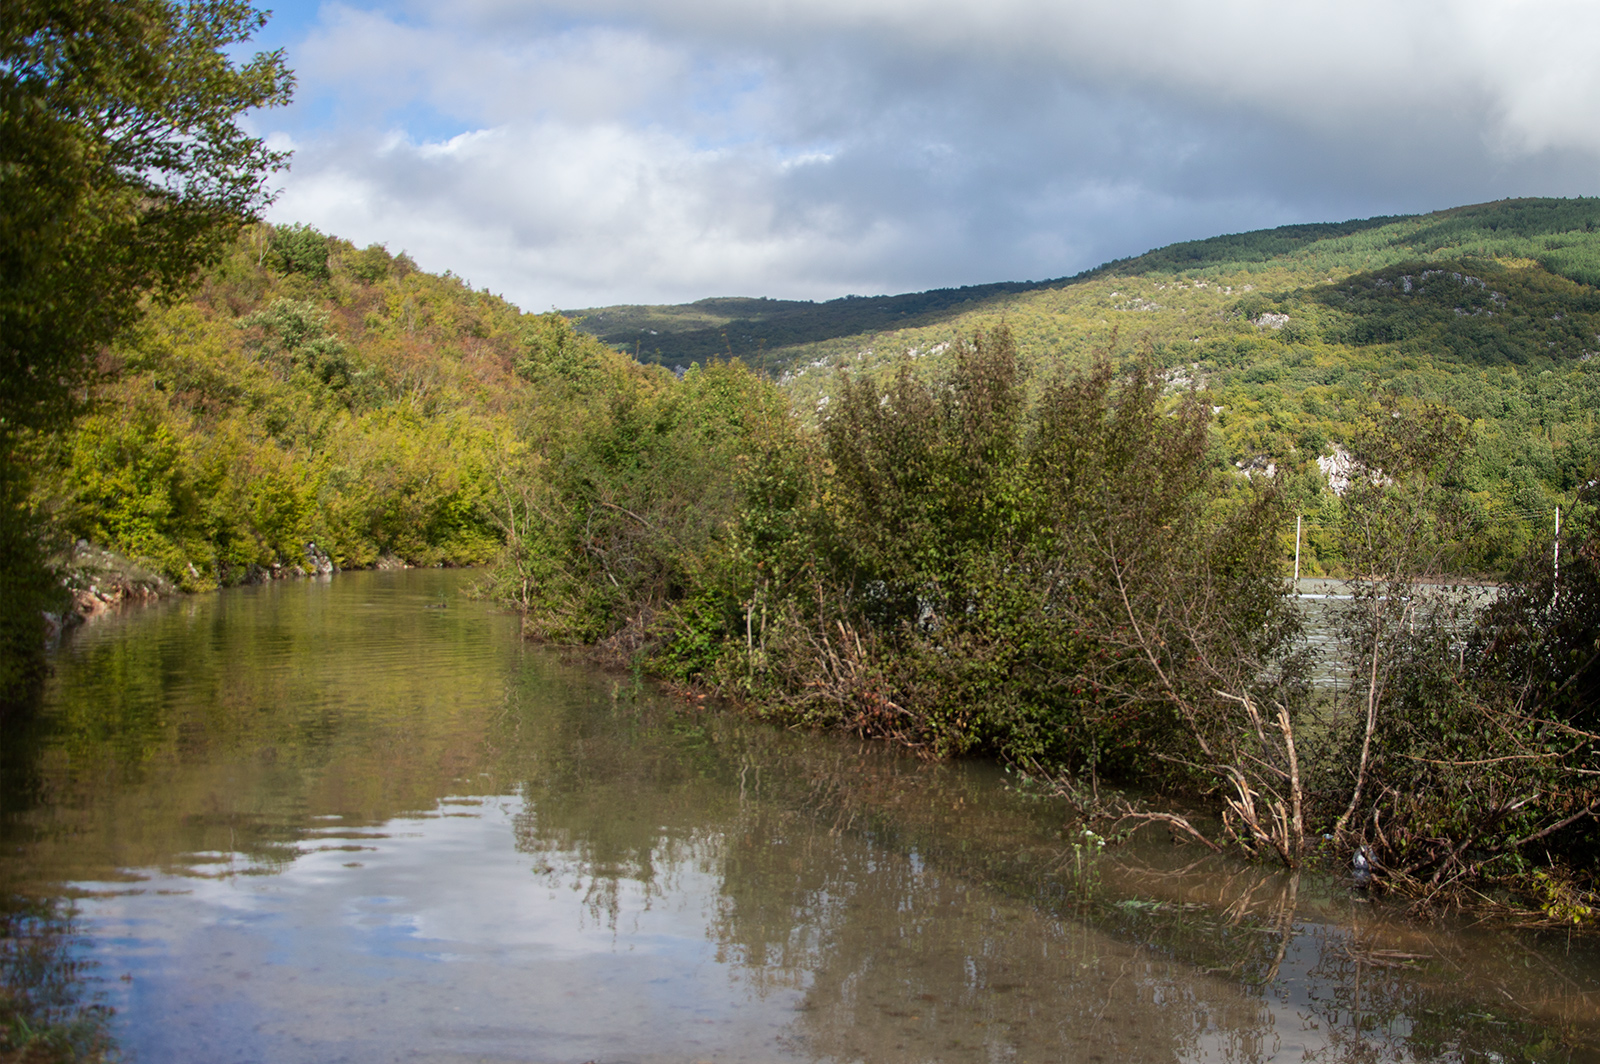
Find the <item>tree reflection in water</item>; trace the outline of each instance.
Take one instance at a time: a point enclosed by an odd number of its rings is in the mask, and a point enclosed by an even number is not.
[[[626,960],[644,927],[688,927],[708,945],[694,956],[750,1015],[782,1013],[782,1040],[753,1036],[772,1060],[1270,1060],[1594,1059],[1600,1051],[1595,953],[1514,933],[1404,924],[1330,878],[1288,875],[1152,840],[1102,850],[1085,842],[1057,804],[1014,790],[991,764],[926,764],[868,744],[778,730],[736,714],[687,708],[623,677],[598,673],[516,641],[515,620],[464,607],[426,611],[459,576],[410,572],[191,599],[149,612],[122,634],[86,632],[62,653],[48,713],[0,755],[2,869],[37,893],[58,882],[126,886],[137,875],[225,885],[255,871],[264,885],[324,858],[332,870],[405,855],[407,824],[504,806],[523,865],[511,887],[457,888],[489,908],[539,905],[540,928],[565,920],[610,934],[582,937]],[[261,973],[260,982],[337,1031],[339,1009]],[[529,964],[544,955],[526,938],[483,962]],[[296,887],[338,913],[338,877]],[[176,921],[184,906],[130,890],[119,902],[133,918],[143,896]],[[671,1031],[639,1059],[688,1059]],[[485,997],[517,990],[489,967],[474,975]],[[435,870],[430,885],[447,895],[471,867]],[[607,962],[603,979],[623,978],[629,964]],[[594,979],[626,1000],[649,995]],[[640,914],[671,908],[674,920],[651,923]],[[652,972],[675,961],[658,950]]]
[[[1558,1059],[1596,1044],[1593,1013],[1583,995],[1491,971],[1475,955],[1486,939],[1467,932],[1422,929],[1383,917],[1344,884],[1162,845],[1091,852],[1090,864],[1063,859],[1070,838],[1049,807],[1004,788],[997,773],[979,765],[928,765],[870,745],[794,735],[641,697],[617,700],[612,730],[568,722],[579,735],[536,745],[568,756],[529,775],[521,844],[533,853],[579,853],[591,899],[615,899],[618,876],[670,894],[670,868],[688,866],[717,878],[721,890],[708,932],[754,994],[803,989],[796,1029],[807,1052],[835,1060],[1055,1059],[1063,1050],[1080,1060],[1431,1060],[1443,1054],[1497,1054],[1500,1059]]]

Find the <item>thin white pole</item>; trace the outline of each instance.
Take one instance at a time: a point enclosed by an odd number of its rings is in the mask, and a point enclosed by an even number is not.
[[[1551,606],[1554,607],[1559,598],[1559,562],[1560,530],[1560,509],[1558,504],[1555,509],[1555,537],[1553,547],[1553,592]]]
[[[1296,531],[1294,577],[1296,588],[1296,593],[1298,594],[1298,584],[1300,577],[1301,528],[1302,519],[1302,515],[1297,514]]]

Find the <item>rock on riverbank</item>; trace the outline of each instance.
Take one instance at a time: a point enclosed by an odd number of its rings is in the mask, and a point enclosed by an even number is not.
[[[47,640],[58,641],[62,633],[117,606],[133,602],[147,603],[180,593],[176,585],[159,573],[117,553],[80,540],[57,561],[62,574],[63,596],[58,610],[45,613]]]

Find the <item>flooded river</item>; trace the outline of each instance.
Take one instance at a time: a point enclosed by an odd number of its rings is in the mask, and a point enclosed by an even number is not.
[[[0,885],[12,906],[52,907],[59,919],[24,922],[72,994],[114,1010],[109,1026],[125,1058],[137,1062],[834,1061],[1600,1061],[1600,956],[1590,942],[1557,936],[1410,924],[1333,878],[1283,875],[1173,844],[1163,835],[1105,850],[991,764],[932,765],[841,737],[799,734],[672,699],[626,675],[600,673],[518,640],[516,621],[462,595],[471,574],[417,571],[346,575],[194,597],[93,623],[61,649],[43,716],[0,755]]]

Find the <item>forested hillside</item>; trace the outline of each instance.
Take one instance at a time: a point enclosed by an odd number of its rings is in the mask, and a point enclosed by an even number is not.
[[[1264,272],[1272,282],[1303,284],[1410,261],[1432,259],[1523,259],[1582,284],[1600,284],[1600,200],[1572,200],[1528,199],[1464,207],[1424,215],[1295,225],[1169,245],[1129,259],[1118,260],[1067,279],[997,283],[888,296],[848,296],[820,303],[743,297],[711,298],[677,306],[613,306],[564,312],[583,330],[646,360],[672,365],[732,355],[764,368],[781,370],[809,355],[813,344],[935,324],[1007,304],[1008,297],[1071,286],[1099,278],[1184,274],[1196,277]]]
[[[1062,368],[1085,369],[1094,357],[1148,363],[1172,396],[1196,386],[1210,403],[1211,460],[1241,477],[1271,477],[1306,521],[1303,572],[1346,571],[1335,535],[1339,502],[1328,480],[1380,394],[1447,408],[1461,419],[1471,440],[1458,474],[1477,525],[1471,548],[1454,562],[1474,572],[1500,573],[1532,542],[1553,532],[1555,507],[1577,505],[1576,488],[1593,477],[1600,430],[1600,292],[1585,281],[1598,268],[1600,200],[1494,203],[1417,218],[1292,227],[1172,246],[1102,268],[1069,283],[1013,284],[820,304],[717,299],[628,318],[629,327],[675,322],[681,338],[764,320],[796,335],[852,327],[858,334],[817,344],[770,346],[760,353],[805,421],[820,425],[848,375],[886,381],[903,359],[931,374],[949,370],[950,350],[975,332],[1008,327],[1028,392]],[[142,558],[187,587],[211,586],[306,562],[310,542],[342,566],[486,562],[503,542],[508,471],[521,467],[530,422],[548,418],[577,393],[533,372],[541,350],[567,350],[605,367],[587,402],[625,378],[666,378],[572,330],[557,315],[530,315],[453,277],[428,275],[377,246],[362,250],[304,227],[252,229],[187,300],[158,305],[105,356],[106,381],[74,431],[37,440],[35,504],[63,543],[79,537]],[[902,315],[918,327],[881,328]]]
[[[1309,522],[1305,572],[1343,572],[1345,563],[1329,532],[1336,518],[1324,466],[1348,446],[1373,395],[1386,391],[1446,407],[1467,421],[1473,442],[1461,474],[1480,523],[1474,552],[1459,563],[1483,574],[1502,571],[1531,539],[1553,533],[1554,513],[1594,471],[1600,399],[1600,199],[1506,201],[1411,217],[1288,227],[1173,245],[1065,281],[879,298],[872,307],[904,307],[907,319],[850,331],[863,299],[787,305],[763,319],[744,301],[706,301],[683,308],[611,308],[583,312],[579,327],[635,348],[615,325],[655,330],[663,361],[686,360],[692,350],[731,352],[779,376],[798,405],[816,414],[840,386],[840,371],[886,379],[900,357],[944,369],[955,340],[1005,323],[1029,374],[1040,379],[1059,367],[1085,367],[1097,351],[1115,359],[1149,358],[1176,392],[1194,384],[1211,396],[1218,459],[1245,473],[1278,477]],[[809,329],[812,339],[797,344],[787,339]]]
[[[779,383],[736,360],[672,370],[638,362],[554,313],[534,316],[375,246],[362,250],[302,227],[250,229],[188,299],[158,306],[107,352],[86,413],[65,430],[33,437],[34,514],[58,546],[79,538],[129,554],[194,590],[332,560],[339,565],[485,563],[487,592],[522,612],[530,636],[595,645],[615,660],[732,696],[771,719],[885,737],[935,756],[986,752],[1069,789],[1100,776],[1220,796],[1225,838],[1294,866],[1327,834],[1340,854],[1365,846],[1403,883],[1527,873],[1523,847],[1537,840],[1567,899],[1564,863],[1592,856],[1600,523],[1594,519],[1599,302],[1580,272],[1583,236],[1547,236],[1543,265],[1516,231],[1504,257],[1483,246],[1417,249],[1417,220],[1241,237],[1110,267],[1066,286],[1008,293],[938,323],[813,346]],[[1303,564],[1362,578],[1337,624],[1339,688],[1318,690],[1296,600],[1284,593],[1297,515],[1309,518]],[[1430,575],[1505,572],[1514,583],[1491,610],[1413,590]],[[1565,512],[1562,568],[1549,557],[1555,505]],[[1146,816],[1094,797],[1085,815]],[[1549,214],[1573,226],[1588,201]],[[1496,796],[1516,792],[1539,800],[1504,808]],[[1496,208],[1465,215],[1480,234]]]
[[[508,468],[524,461],[530,419],[559,419],[560,397],[532,383],[546,361],[578,351],[625,377],[633,362],[573,333],[559,317],[530,315],[453,277],[421,273],[410,260],[375,246],[362,250],[308,228],[259,226],[248,232],[187,299],[156,306],[103,356],[104,379],[72,430],[35,439],[34,503],[58,545],[81,539],[116,550],[157,569],[184,588],[197,589],[259,578],[277,569],[314,566],[320,553],[342,568],[389,564],[475,564],[490,561],[504,538],[495,507]]]

